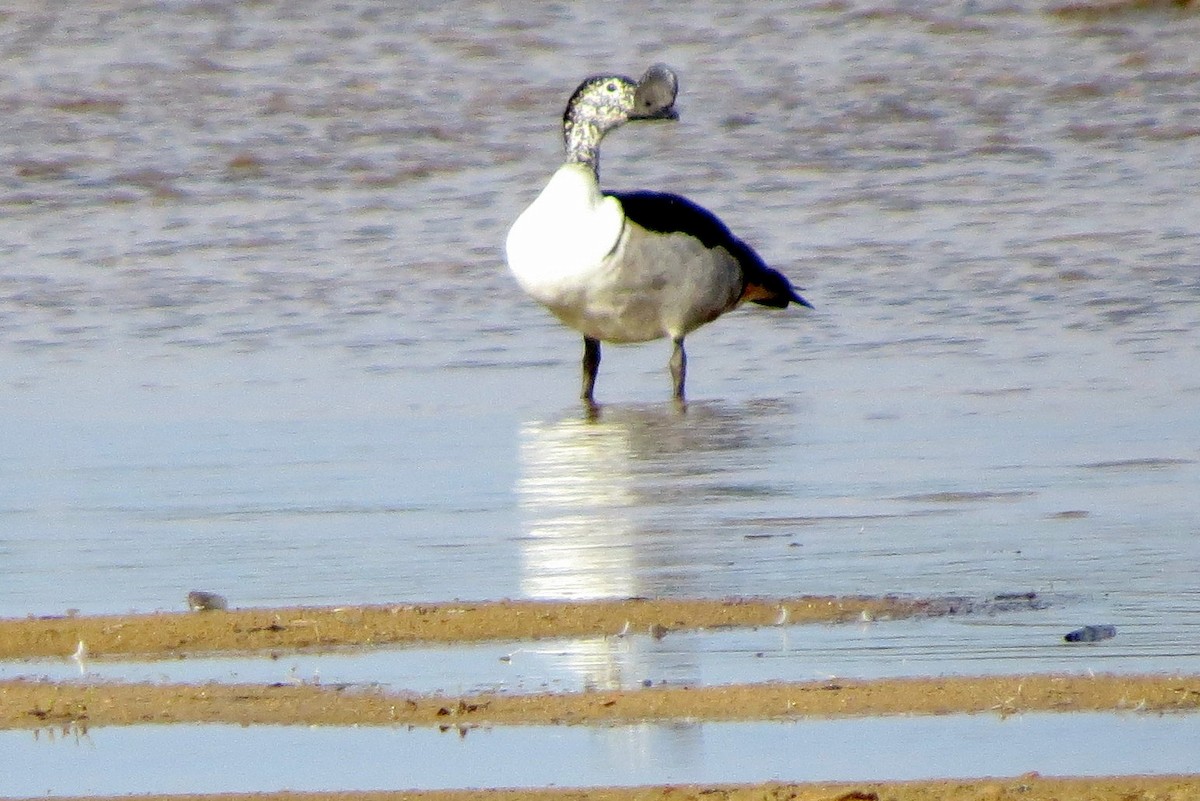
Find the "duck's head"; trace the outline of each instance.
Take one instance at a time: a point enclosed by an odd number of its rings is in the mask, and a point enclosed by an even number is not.
[[[678,89],[677,77],[665,64],[655,64],[636,82],[628,77],[616,75],[593,76],[583,81],[570,98],[563,117],[563,131],[569,157],[581,161],[595,161],[600,140],[610,131],[627,122],[635,120],[678,119],[674,104]]]

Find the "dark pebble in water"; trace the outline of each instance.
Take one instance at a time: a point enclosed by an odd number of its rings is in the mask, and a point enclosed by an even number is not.
[[[193,591],[188,593],[187,600],[189,607],[192,611],[205,611],[224,610],[228,608],[227,600],[222,596],[216,593],[201,591]]]
[[[1114,637],[1116,633],[1116,626],[1108,625],[1088,625],[1065,634],[1063,639],[1067,642],[1094,642],[1109,639]]]

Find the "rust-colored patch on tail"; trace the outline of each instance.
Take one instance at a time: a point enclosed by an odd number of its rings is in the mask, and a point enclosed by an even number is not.
[[[811,304],[799,295],[786,276],[779,272],[760,264],[754,269],[747,269],[743,263],[744,277],[744,284],[740,300],[746,301],[773,308],[786,308],[793,303],[811,308]]]
[[[747,281],[740,297],[740,301],[756,303],[765,306],[776,308],[785,308],[792,302],[796,301],[794,294],[785,287],[773,286],[768,283],[758,283],[751,281]]]

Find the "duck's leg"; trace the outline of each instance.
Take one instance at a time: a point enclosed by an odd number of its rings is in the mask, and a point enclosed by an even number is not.
[[[673,398],[678,402],[683,402],[684,396],[686,373],[686,355],[684,347],[684,340],[681,336],[673,339],[673,351],[669,363],[669,367],[673,383]]]
[[[594,387],[601,358],[601,350],[599,340],[584,335],[584,350],[582,362],[582,378],[581,399],[590,405],[594,405]]]

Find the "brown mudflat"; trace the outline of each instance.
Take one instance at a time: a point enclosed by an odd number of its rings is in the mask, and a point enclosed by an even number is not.
[[[371,687],[303,684],[145,684],[11,680],[0,683],[0,728],[35,728],[48,725],[127,725],[140,723],[335,724],[468,726],[524,723],[583,724],[677,719],[744,720],[877,715],[1119,710],[1162,712],[1200,709],[1200,676],[1027,675],[968,677],[920,677],[866,681],[841,680],[705,687],[659,686],[633,690],[524,694],[495,693],[456,697],[385,691]],[[217,652],[278,653],[289,650],[427,641],[448,642],[574,636],[612,636],[623,630],[643,631],[806,622],[948,614],[971,610],[965,601],[821,597],[784,599],[670,600],[639,599],[579,602],[498,602],[328,608],[259,609],[96,617],[73,616],[0,621],[0,658],[66,657],[83,641],[90,659],[127,655],[148,659]]]
[[[278,793],[230,795],[121,796],[122,801],[1193,801],[1200,796],[1200,776],[1050,778],[1031,774],[1018,777],[969,781],[955,780],[904,782],[819,783],[769,783],[758,785],[680,785],[631,788],[541,789],[477,789],[457,791],[342,793]]]
[[[721,721],[916,714],[987,713],[1002,715],[1033,711],[1094,711],[1115,710],[1152,712],[1200,710],[1200,676],[1028,675],[1022,676],[950,677],[711,686],[707,687],[660,686],[642,689],[567,693],[512,694],[490,693],[458,697],[389,693],[343,686],[219,684],[192,685],[8,681],[0,682],[0,728],[37,728],[49,725],[89,726],[184,723],[473,726],[519,724],[605,724],[678,719]]]
[[[857,680],[705,687],[659,686],[634,690],[520,695],[497,693],[457,697],[411,694],[359,687],[304,684],[240,685],[174,685],[11,680],[0,682],[0,728],[81,730],[94,726],[180,723],[413,725],[461,728],[525,723],[588,725],[669,719],[746,720],[878,715],[1117,710],[1153,713],[1200,710],[1200,676],[1036,675]],[[288,650],[430,641],[445,642],[575,636],[611,636],[623,630],[704,628],[893,618],[972,611],[963,602],[880,598],[797,598],[713,600],[634,600],[574,603],[509,602],[433,604],[325,609],[265,609],[95,617],[74,616],[0,621],[0,658],[68,657],[82,640],[91,658],[130,656],[153,659],[223,651],[275,653]],[[1047,801],[1177,801],[1200,798],[1200,775],[1162,777],[1050,778],[1031,776],[963,781],[753,785],[381,793],[272,794],[171,797],[172,801],[201,797],[207,801],[286,801],[411,799],[415,801],[596,799],[602,801],[698,799],[828,801],[929,801],[945,799]]]
[[[783,599],[637,599],[570,602],[509,601],[314,608],[244,609],[239,610],[102,616],[58,616],[0,620],[0,659],[67,656],[83,641],[90,656],[135,655],[152,658],[220,651],[292,650],[342,646],[370,646],[426,641],[443,642],[614,635],[625,627],[644,632],[652,626],[680,629],[770,625],[784,612],[789,623],[837,622],[861,618],[882,619],[957,613],[970,603],[959,599],[909,599],[886,597],[839,597],[809,596]]]

